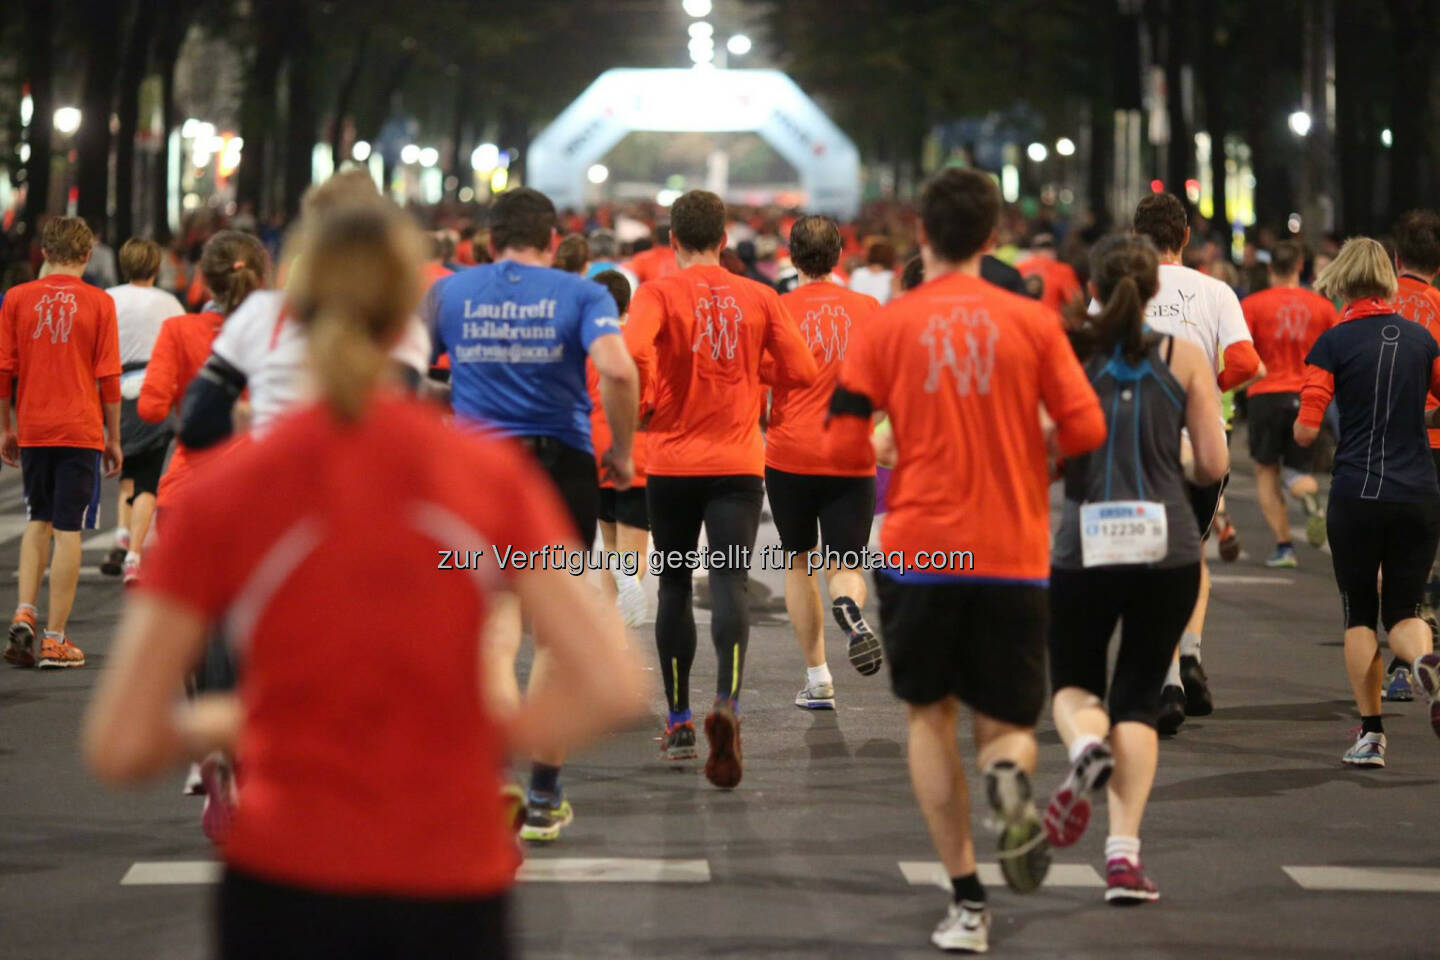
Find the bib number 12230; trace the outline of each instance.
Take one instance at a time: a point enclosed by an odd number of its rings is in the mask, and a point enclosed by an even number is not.
[[[1085,504],[1080,509],[1082,560],[1084,567],[1152,563],[1164,559],[1168,546],[1166,509],[1162,502],[1138,501],[1113,501]]]

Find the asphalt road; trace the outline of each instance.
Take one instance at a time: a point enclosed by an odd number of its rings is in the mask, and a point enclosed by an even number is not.
[[[1326,554],[1300,546],[1301,569],[1270,572],[1259,562],[1270,546],[1254,502],[1253,480],[1241,465],[1229,500],[1248,552],[1235,564],[1219,564],[1204,651],[1218,709],[1163,743],[1157,783],[1143,829],[1145,863],[1165,898],[1140,910],[1116,911],[1101,902],[1103,815],[1078,847],[1058,853],[1050,887],[1023,899],[992,883],[992,952],[1014,957],[1440,957],[1440,747],[1418,703],[1386,705],[1390,767],[1358,773],[1338,763],[1356,720],[1341,662],[1339,607]],[[611,737],[575,761],[564,777],[578,817],[559,844],[533,853],[517,897],[519,941],[527,957],[927,957],[929,932],[947,903],[926,872],[933,855],[905,774],[903,713],[882,676],[863,678],[850,671],[834,627],[829,635],[841,709],[811,714],[791,705],[804,668],[785,621],[775,573],[760,574],[753,592],[754,623],[744,697],[745,781],[732,794],[711,790],[696,763],[679,769],[656,760],[662,700],[657,676],[653,725]],[[146,791],[120,794],[101,789],[81,770],[76,747],[80,714],[105,659],[123,588],[93,572],[106,544],[89,549],[71,634],[90,659],[83,671],[0,671],[0,957],[29,960],[205,957],[210,886],[203,882],[209,853],[198,827],[200,800],[181,795],[179,774]],[[23,521],[17,474],[0,472],[0,569],[13,570]],[[1060,778],[1064,757],[1049,721],[1042,722],[1040,786],[1046,793]],[[694,689],[709,690],[715,663],[702,629]]]

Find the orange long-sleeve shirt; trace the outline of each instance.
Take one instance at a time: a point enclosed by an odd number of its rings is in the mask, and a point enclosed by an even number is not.
[[[177,414],[188,386],[210,355],[212,343],[225,320],[218,312],[179,315],[164,321],[154,346],[137,403],[139,417],[149,422],[162,422],[173,412]],[[193,451],[177,441],[176,448],[160,484],[156,502],[164,506],[186,482],[197,461],[208,460],[218,448]]]

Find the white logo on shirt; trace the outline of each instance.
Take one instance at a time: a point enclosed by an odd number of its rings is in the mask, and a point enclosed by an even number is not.
[[[973,310],[959,305],[946,317],[932,315],[919,339],[929,352],[929,372],[923,388],[928,393],[935,393],[939,388],[941,368],[948,368],[955,380],[956,395],[963,396],[970,394],[973,382],[976,394],[989,394],[994,365],[994,350],[999,331],[985,309]]]
[[[1413,295],[1396,298],[1396,311],[1408,319],[1420,324],[1433,334],[1440,330],[1440,326],[1437,326],[1437,317],[1433,306],[1428,299],[1420,295]]]
[[[695,311],[697,333],[691,352],[700,352],[702,344],[708,339],[712,359],[720,359],[723,350],[725,360],[733,360],[738,345],[742,315],[734,297],[721,297],[714,294],[697,299]]]
[[[1275,339],[1302,342],[1306,339],[1310,326],[1311,314],[1307,306],[1300,303],[1287,303],[1278,308],[1275,313],[1276,324]]]
[[[852,321],[842,307],[824,303],[818,309],[807,312],[801,324],[801,329],[812,354],[823,354],[826,363],[832,363],[843,358],[848,345],[848,334]]]
[[[76,296],[73,291],[55,291],[44,296],[34,307],[39,319],[31,339],[39,339],[42,332],[48,330],[51,343],[67,342],[72,329],[77,308]]]

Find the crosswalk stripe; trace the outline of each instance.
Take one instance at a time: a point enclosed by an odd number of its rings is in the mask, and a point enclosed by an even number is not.
[[[100,570],[98,565],[81,566],[79,572],[81,580],[91,580],[120,582],[118,577],[111,577],[103,574]],[[10,580],[17,580],[19,575],[17,570],[10,570]],[[49,568],[44,573],[44,580],[49,578]]]
[[[1269,576],[1212,574],[1210,579],[1213,584],[1222,585],[1289,585],[1294,583],[1294,578]]]
[[[1306,890],[1319,891],[1373,891],[1427,893],[1440,893],[1440,868],[1398,867],[1299,866],[1286,866],[1282,868],[1293,881]]]
[[[522,864],[517,879],[522,882],[606,883],[706,883],[712,880],[708,861],[703,859],[585,858],[533,858]],[[133,863],[119,883],[128,886],[153,885],[201,885],[218,883],[222,872],[221,864],[214,861],[157,861]]]
[[[1104,881],[1095,869],[1087,864],[1066,864],[1056,863],[1051,865],[1045,882],[1045,886],[1094,888],[1104,886]],[[907,883],[913,886],[937,886],[948,891],[951,887],[951,881],[943,865],[937,862],[919,861],[901,861],[898,865]],[[978,868],[979,879],[984,884],[995,886],[1004,885],[1003,875],[997,863],[979,863]]]

